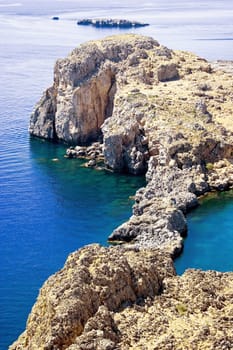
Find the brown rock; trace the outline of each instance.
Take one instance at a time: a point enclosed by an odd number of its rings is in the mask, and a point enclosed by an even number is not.
[[[164,277],[174,275],[174,270],[172,262],[168,255],[162,254],[158,251],[139,251],[122,249],[117,247],[108,249],[95,245],[90,245],[70,255],[63,269],[49,278],[42,288],[27,322],[27,328],[17,342],[11,346],[10,350],[17,349],[39,350],[46,349],[66,349],[73,344],[79,343],[86,344],[85,337],[79,338],[81,334],[87,333],[96,336],[98,348],[105,343],[103,349],[111,347],[118,338],[110,311],[118,310],[138,301],[143,301],[147,296],[151,298],[160,291],[162,283]],[[101,321],[96,324],[96,319]],[[91,320],[95,315],[95,321]],[[85,344],[84,348],[89,349]]]
[[[173,64],[164,64],[158,67],[157,76],[159,81],[163,82],[179,78],[179,75],[178,70],[176,64],[172,63]]]

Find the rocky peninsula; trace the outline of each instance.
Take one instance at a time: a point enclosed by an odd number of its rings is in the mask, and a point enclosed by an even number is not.
[[[32,113],[29,130],[32,135],[73,145],[73,156],[79,152],[93,151],[93,145],[101,145],[101,152],[106,167],[114,171],[146,175],[147,187],[137,190],[132,217],[110,235],[109,240],[123,244],[106,249],[97,245],[88,246],[70,255],[63,269],[49,278],[42,288],[28,320],[26,330],[9,349],[13,350],[55,349],[167,349],[233,349],[232,317],[233,313],[232,292],[233,288],[233,274],[210,271],[187,270],[182,276],[176,276],[172,260],[183,249],[183,238],[187,233],[185,214],[198,204],[198,197],[213,190],[225,190],[233,186],[233,134],[232,113],[233,91],[232,72],[217,63],[213,65],[192,53],[171,50],[161,45],[155,39],[131,34],[111,37],[82,45],[55,65],[53,86],[47,89]]]

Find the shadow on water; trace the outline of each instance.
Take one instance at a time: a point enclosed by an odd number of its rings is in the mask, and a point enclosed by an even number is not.
[[[56,144],[33,138],[30,143],[31,158],[39,179],[38,187],[44,192],[45,202],[46,209],[51,212],[51,206],[53,209],[53,222],[58,225],[58,231],[63,229],[71,235],[76,237],[79,246],[93,242],[106,243],[107,236],[111,233],[113,229],[128,218],[131,214],[132,201],[128,198],[136,193],[137,189],[145,185],[145,181],[143,177],[137,177],[117,174],[113,174],[104,170],[100,171],[84,167],[85,160],[70,159],[64,158],[65,150],[64,145]],[[45,212],[45,208],[43,205],[42,211]]]
[[[233,215],[233,190],[226,192],[212,193],[200,200],[200,206],[195,209],[187,216],[188,228],[188,235],[184,242],[184,249],[182,255],[175,260],[176,269],[178,274],[182,274],[186,268],[196,268],[206,270],[215,270],[224,272],[233,271]]]
[[[133,202],[128,198],[135,194],[136,190],[145,184],[145,178],[113,174],[103,171],[97,171],[83,167],[83,161],[64,158],[65,147],[38,139],[30,139],[29,144],[29,153],[24,160],[24,169],[12,172],[12,182],[4,188],[5,202],[2,206],[1,233],[2,240],[0,249],[2,258],[0,279],[1,291],[0,306],[2,318],[0,324],[1,331],[4,336],[4,344],[10,344],[24,330],[27,317],[38,293],[39,289],[48,276],[60,269],[63,265],[69,253],[87,244],[96,242],[106,245],[108,236],[112,230],[130,217]],[[12,327],[12,323],[18,327]],[[17,178],[17,182],[13,179]]]

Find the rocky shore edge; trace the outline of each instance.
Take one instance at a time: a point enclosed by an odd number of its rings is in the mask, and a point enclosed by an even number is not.
[[[232,301],[233,273],[205,272],[190,269],[181,276],[176,276],[172,259],[181,252],[187,229],[185,214],[198,204],[198,197],[213,190],[225,190],[233,186],[233,133],[231,120],[233,95],[231,72],[218,69],[205,60],[190,53],[170,50],[151,38],[134,35],[123,35],[85,44],[74,50],[68,58],[57,62],[53,86],[46,91],[32,114],[29,129],[32,135],[74,144],[73,151],[94,157],[95,149],[81,148],[100,139],[105,166],[114,171],[126,171],[133,174],[146,174],[148,185],[136,192],[132,217],[112,233],[109,240],[125,243],[120,246],[105,248],[95,245],[90,245],[70,255],[63,269],[46,281],[28,319],[26,330],[9,349],[26,349],[107,349],[229,349],[233,348],[232,317],[233,308]]]

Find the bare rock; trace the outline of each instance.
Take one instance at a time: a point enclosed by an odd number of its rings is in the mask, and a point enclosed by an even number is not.
[[[52,276],[47,280],[41,290],[37,300],[28,319],[26,330],[14,344],[10,346],[10,350],[40,350],[44,349],[79,350],[152,349],[179,349],[186,345],[188,349],[231,349],[233,345],[232,318],[232,298],[233,278],[232,273],[222,273],[211,271],[188,270],[181,276],[176,276],[171,259],[166,253],[159,250],[144,250],[126,249],[122,247],[102,248],[97,245],[90,245],[70,255],[63,269]]]
[[[118,328],[121,333],[121,340],[119,344],[119,349],[153,349],[157,350],[164,349],[180,349],[185,348],[193,350],[196,349],[231,349],[233,345],[233,334],[231,326],[232,318],[232,305],[231,301],[232,291],[232,273],[220,273],[213,271],[209,271],[205,272],[196,270],[188,270],[184,275],[170,278],[165,281],[164,289],[160,296],[155,296],[153,302],[144,308],[139,309],[126,309],[119,313],[114,313],[114,320],[118,324]]]
[[[11,348],[16,350],[53,349],[164,349],[229,349],[233,348],[232,319],[232,274],[222,274],[215,272],[188,271],[181,277],[175,277],[170,257],[179,254],[183,247],[183,237],[187,234],[186,213],[198,204],[198,196],[213,190],[223,190],[233,187],[233,173],[232,78],[231,71],[220,63],[212,67],[207,61],[190,53],[168,50],[153,39],[134,35],[123,35],[85,44],[74,50],[67,58],[56,63],[53,87],[46,91],[32,113],[29,130],[31,134],[54,140],[61,140],[81,146],[98,141],[103,141],[103,154],[106,166],[115,171],[124,171],[134,174],[146,174],[147,186],[137,191],[131,219],[113,231],[110,241],[125,242],[123,246],[107,249],[96,246],[87,247],[70,256],[64,268],[46,282],[29,317],[26,330]],[[95,162],[97,150],[92,146],[88,148],[71,147],[68,156],[73,157],[83,154]]]
[[[27,322],[27,328],[17,342],[10,347],[10,349],[31,349],[76,349],[80,343],[80,348],[89,349],[87,340],[93,336],[90,345],[91,349],[97,348],[110,349],[119,338],[111,313],[133,303],[159,293],[164,277],[174,275],[174,270],[172,262],[168,255],[162,254],[158,251],[140,251],[121,249],[116,247],[109,249],[103,248],[97,245],[90,245],[70,255],[63,269],[48,279],[41,290],[36,303],[33,308]]]
[[[163,82],[179,78],[179,75],[177,67],[174,63],[170,63],[172,64],[164,64],[158,67],[157,76],[159,81]]]
[[[116,73],[131,54],[139,52],[138,56],[142,57],[143,48],[148,49],[159,45],[156,41],[150,38],[142,38],[139,36],[130,35],[123,37],[117,44],[113,37],[106,41],[101,41],[97,44],[93,42],[87,44],[83,44],[80,48],[76,49],[65,59],[57,61],[54,72],[54,82],[53,87],[47,90],[35,108],[31,117],[29,130],[32,135],[52,139],[57,139],[74,144],[87,144],[93,141],[97,141],[101,134],[101,127],[105,119],[109,117],[112,113],[114,96],[116,92]],[[114,65],[118,61],[118,66]],[[144,49],[144,58],[146,53]]]

